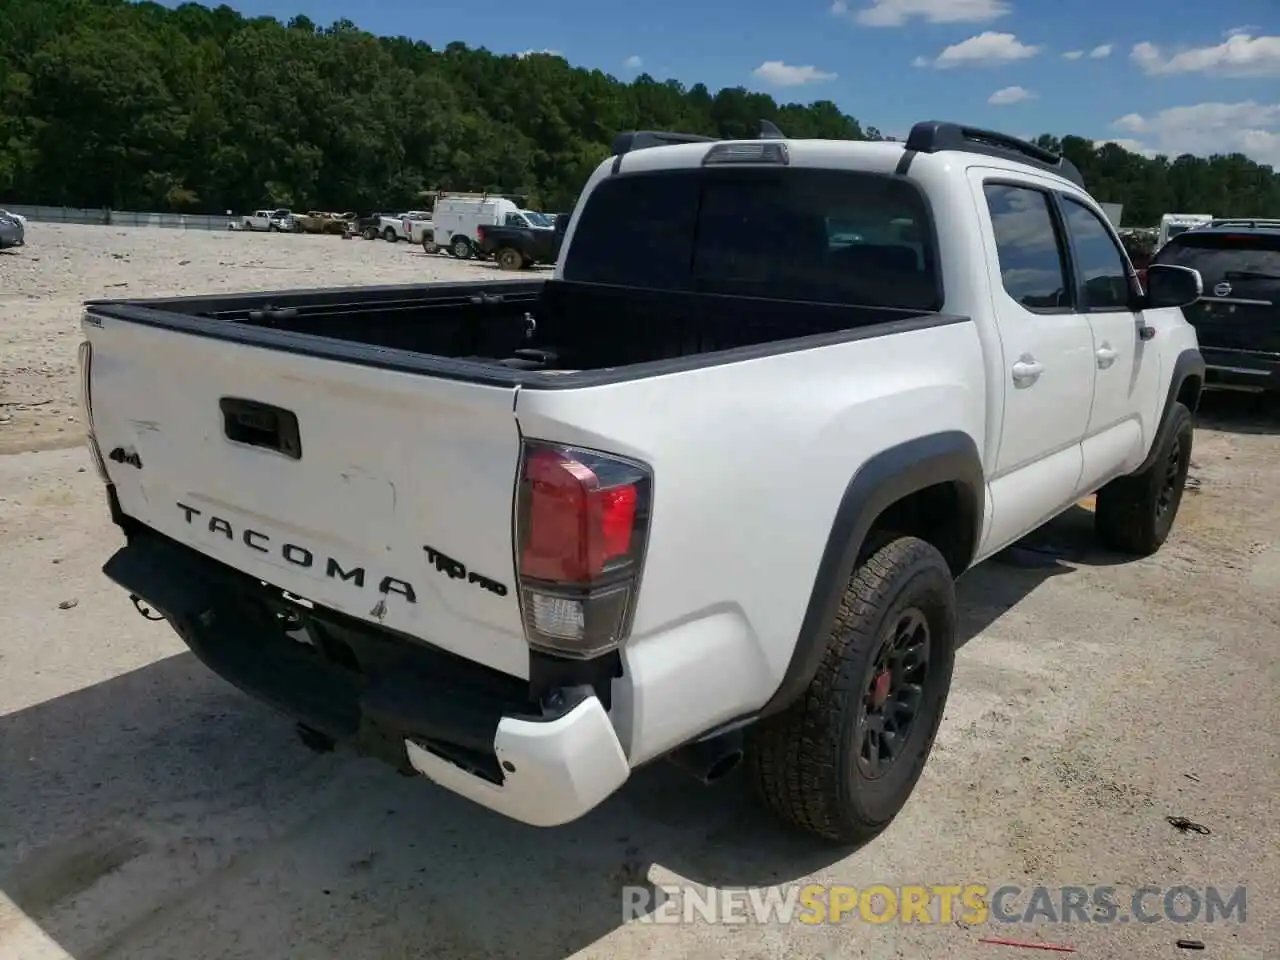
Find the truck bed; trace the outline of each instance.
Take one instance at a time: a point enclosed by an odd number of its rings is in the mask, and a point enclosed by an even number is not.
[[[91,301],[86,306],[90,313],[167,329],[333,359],[476,382],[574,385],[672,370],[956,322],[961,318],[897,308],[801,302],[733,295],[641,290],[601,284],[538,279],[329,289],[148,300]]]

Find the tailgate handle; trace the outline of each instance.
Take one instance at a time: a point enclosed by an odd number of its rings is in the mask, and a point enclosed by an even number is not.
[[[225,435],[230,441],[275,451],[295,460],[301,459],[301,446],[298,420],[293,412],[276,406],[242,398],[222,397],[219,402],[223,418]]]

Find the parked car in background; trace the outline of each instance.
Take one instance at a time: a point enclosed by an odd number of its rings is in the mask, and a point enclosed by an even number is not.
[[[349,222],[348,231],[350,235],[358,235],[367,240],[377,239],[381,226],[382,214],[374,213],[363,217],[354,214]]]
[[[407,211],[393,215],[384,215],[379,218],[378,234],[385,240],[392,243],[402,240],[409,240],[413,223],[430,221],[431,213],[423,211]]]
[[[355,214],[344,214],[321,211],[309,211],[306,215],[297,218],[299,230],[304,233],[313,234],[330,234],[337,235],[347,232],[347,217]]]
[[[273,210],[260,209],[249,215],[242,217],[240,229],[249,231],[266,232],[297,232],[300,228],[299,220],[286,207]]]
[[[438,197],[432,218],[434,222],[434,244],[456,258],[467,259],[483,254],[477,230],[481,225],[492,226],[504,225],[532,229],[554,230],[555,219],[539,212],[525,209],[509,198],[484,194],[445,194]]]
[[[4,211],[0,209],[0,249],[25,245],[25,219]]]
[[[1280,392],[1280,219],[1218,219],[1207,226],[1200,226],[1177,234],[1155,253],[1150,265],[1174,265],[1197,269],[1203,279],[1203,296],[1183,311],[1196,330],[1207,368],[1206,383],[1228,388],[1258,392]]]
[[[25,231],[27,221],[24,216],[3,208],[0,208],[0,216],[13,220],[20,224]]]
[[[477,227],[480,254],[485,257],[492,256],[500,268],[506,270],[517,270],[539,264],[555,263],[560,249],[562,234],[553,228],[505,225],[481,225]]]

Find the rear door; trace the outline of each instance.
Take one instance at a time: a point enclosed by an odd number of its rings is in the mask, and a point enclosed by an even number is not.
[[[511,511],[521,443],[514,415],[515,387],[476,384],[262,348],[105,317],[90,316],[84,325],[92,348],[90,386],[94,432],[125,513],[168,537],[304,599],[409,635],[516,676],[527,677],[528,659],[514,581]]]
[[[1185,309],[1186,318],[1196,327],[1199,341],[1203,348],[1242,351],[1280,356],[1280,229],[1233,232],[1225,231],[1191,231],[1176,237],[1158,252],[1153,262],[1191,267],[1200,271],[1205,293],[1201,300]]]
[[[1054,197],[1056,184],[1027,177],[1014,179],[1004,170],[971,168],[969,173],[982,228],[993,308],[1003,356],[1003,420],[996,462],[990,477],[992,520],[983,549],[998,548],[1042,522],[1077,495],[1082,475],[1082,441],[1088,426],[1095,375],[1093,336],[1088,318],[1077,311],[1065,233]]]

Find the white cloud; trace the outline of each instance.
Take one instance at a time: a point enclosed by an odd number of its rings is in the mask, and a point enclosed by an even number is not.
[[[1234,103],[1210,102],[1166,109],[1148,117],[1135,113],[1126,114],[1112,123],[1113,129],[1132,137],[1116,141],[1129,148],[1138,148],[1138,152],[1161,153],[1171,156],[1187,153],[1203,156],[1240,152],[1259,162],[1280,169],[1280,102],[1269,104],[1246,101]]]
[[[549,49],[530,49],[516,53],[517,57],[522,59],[534,55],[545,55],[549,56],[562,57],[563,55],[560,51]]]
[[[638,69],[643,66],[643,59],[637,55],[633,55],[626,58],[624,62],[624,67],[633,70]]]
[[[1013,8],[1009,0],[870,0],[869,5],[853,10],[846,0],[834,0],[831,7],[832,14],[848,17],[866,27],[900,27],[915,19],[934,24],[988,22],[1009,14]]]
[[[1066,60],[1073,61],[1078,60],[1084,57],[1085,53],[1083,50],[1073,50],[1062,53],[1062,58]]]
[[[1001,33],[988,31],[947,47],[932,62],[919,57],[914,61],[916,66],[931,65],[938,69],[979,66],[996,66],[1035,57],[1041,50],[1042,46],[1022,44],[1013,33]]]
[[[1252,35],[1259,27],[1255,25],[1243,25],[1237,27],[1229,28],[1223,32],[1223,37],[1229,37],[1237,35]]]
[[[1204,73],[1233,77],[1280,75],[1280,36],[1255,36],[1245,32],[1231,32],[1223,43],[1213,46],[1190,48],[1167,54],[1157,45],[1145,41],[1134,45],[1129,57],[1149,75]]]
[[[1129,138],[1111,138],[1097,141],[1096,142],[1097,147],[1107,144],[1114,144],[1130,152],[1140,154],[1149,157],[1154,156],[1154,152],[1140,141]]]
[[[805,84],[835,80],[837,73],[823,71],[811,65],[796,66],[787,64],[782,61],[766,61],[753,70],[753,75],[758,79],[775,86],[784,87],[800,86]]]
[[[1090,51],[1088,55],[1090,59],[1101,59],[1109,57],[1113,51],[1113,44],[1104,44],[1095,47]]]
[[[989,97],[987,103],[995,105],[1009,105],[1036,98],[1036,94],[1020,86],[1011,86],[996,91]]]

